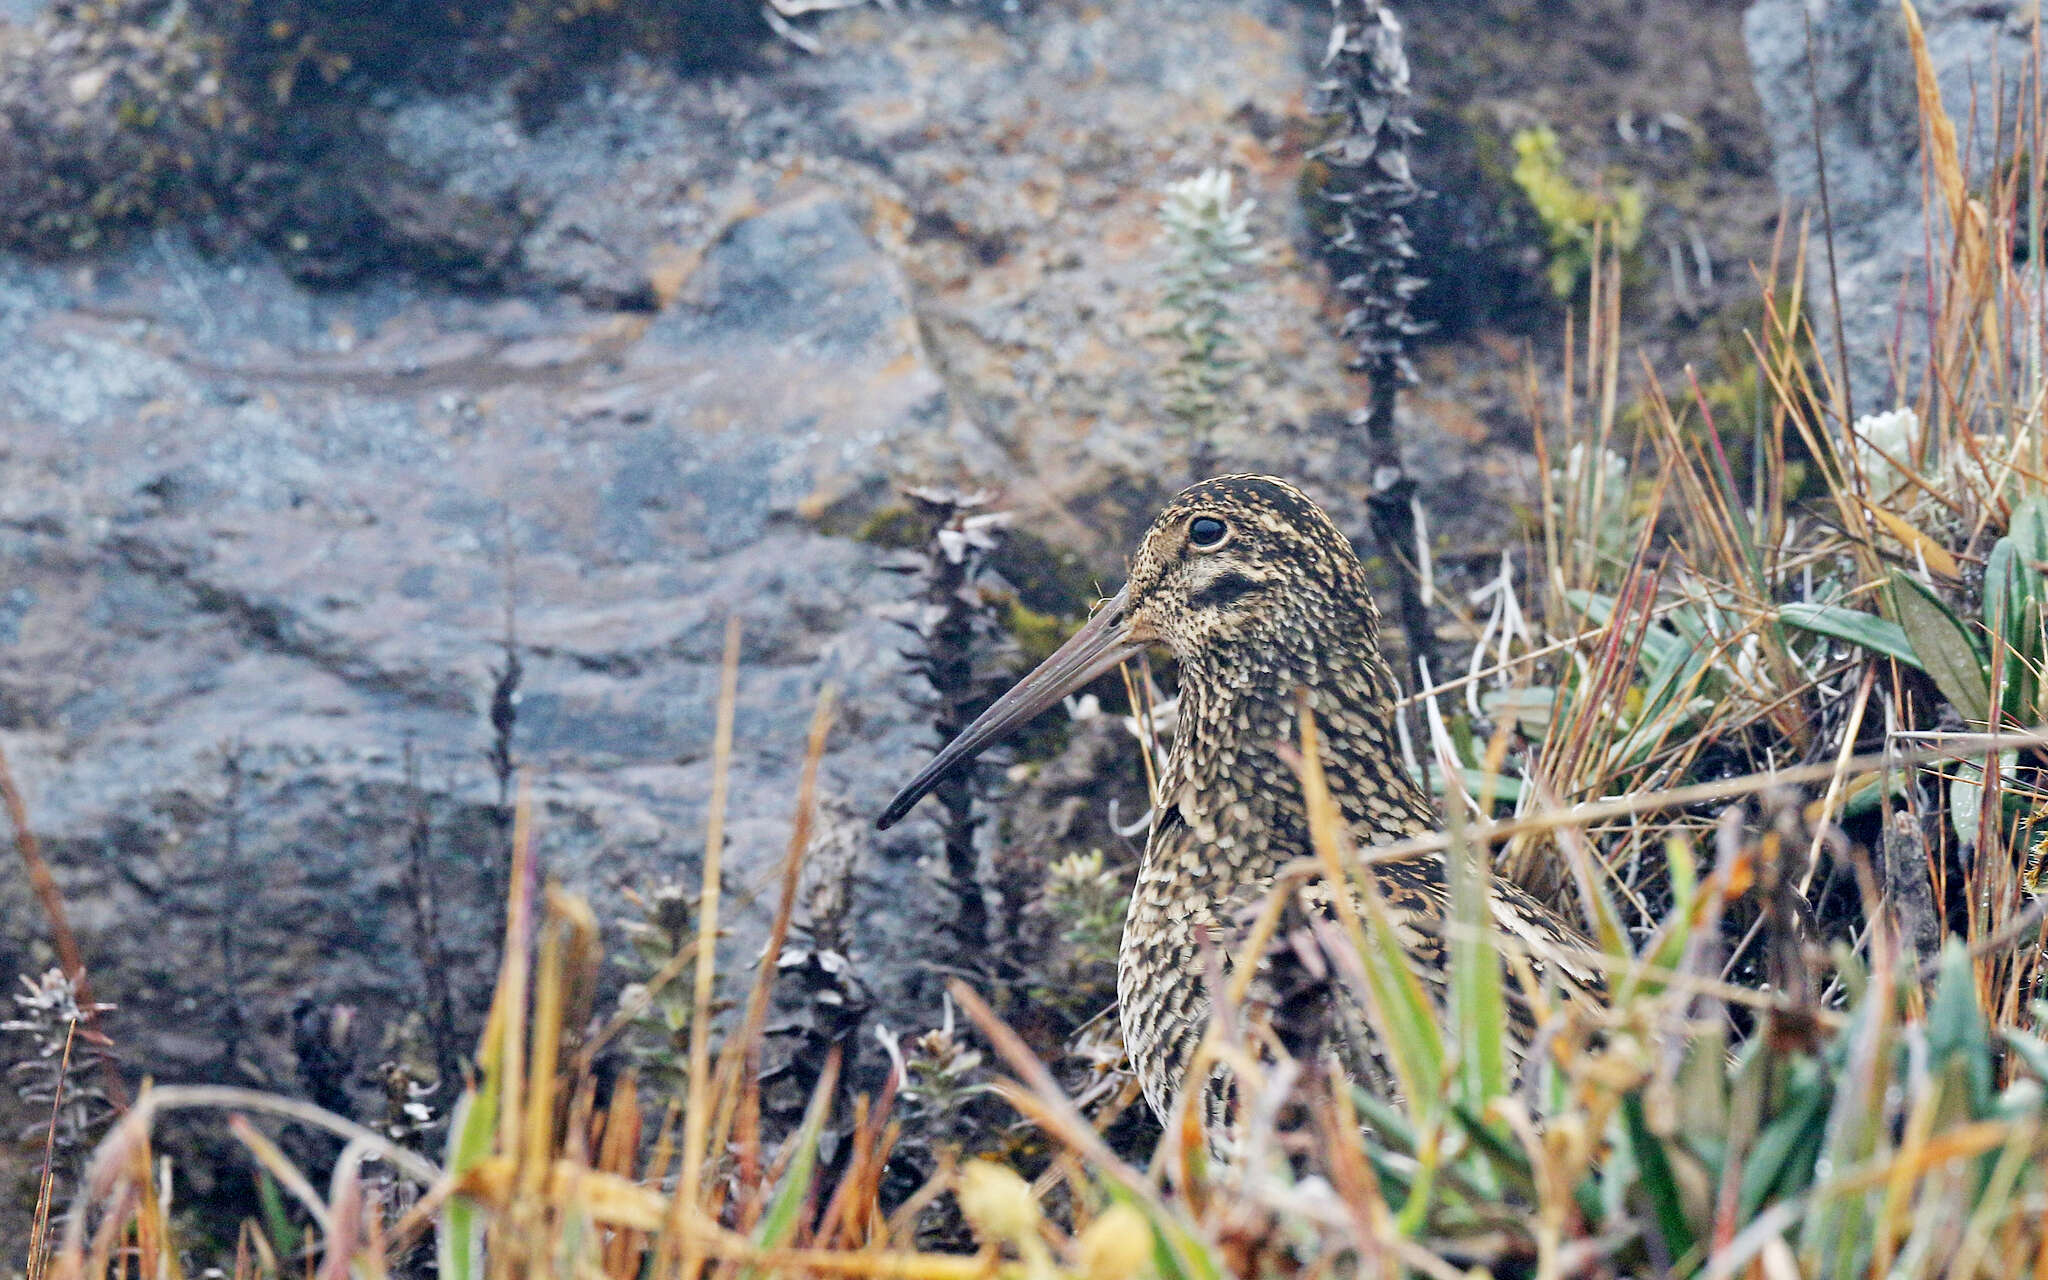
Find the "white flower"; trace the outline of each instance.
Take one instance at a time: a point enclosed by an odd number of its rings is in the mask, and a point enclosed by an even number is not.
[[[1249,198],[1232,204],[1233,178],[1229,171],[1212,167],[1195,176],[1167,185],[1159,213],[1178,254],[1196,273],[1227,274],[1232,266],[1259,257],[1248,223],[1256,202]]]
[[[1913,408],[1901,408],[1860,417],[1851,431],[1858,464],[1873,497],[1883,497],[1898,489],[1915,462],[1923,435],[1922,424]]]

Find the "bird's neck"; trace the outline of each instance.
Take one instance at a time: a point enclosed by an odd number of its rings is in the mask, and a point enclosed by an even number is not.
[[[1398,685],[1367,631],[1322,638],[1310,629],[1282,628],[1283,635],[1201,654],[1183,664],[1178,725],[1163,784],[1166,801],[1177,806],[1197,843],[1220,851],[1225,870],[1247,871],[1249,861],[1275,865],[1310,855],[1305,808],[1298,773],[1282,750],[1298,748],[1300,708],[1304,699],[1317,727],[1327,783],[1354,835],[1364,843],[1387,843],[1436,828],[1436,810],[1403,766],[1395,722]]]

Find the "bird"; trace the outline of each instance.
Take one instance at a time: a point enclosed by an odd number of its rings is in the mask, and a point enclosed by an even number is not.
[[[1356,846],[1392,846],[1442,830],[1437,808],[1402,762],[1396,725],[1399,685],[1380,646],[1380,622],[1363,563],[1329,515],[1299,489],[1275,477],[1244,474],[1207,479],[1178,493],[1151,523],[1132,558],[1126,583],[1073,637],[999,698],[907,783],[876,820],[886,830],[940,781],[1078,689],[1152,645],[1169,650],[1179,668],[1179,720],[1157,788],[1154,818],[1126,914],[1117,967],[1117,1013],[1131,1062],[1150,1107],[1165,1121],[1172,1115],[1211,1015],[1211,954],[1271,892],[1283,867],[1315,856],[1297,754],[1301,709],[1313,716],[1326,783]],[[1449,908],[1447,867],[1440,851],[1375,862],[1370,870],[1414,971],[1441,993],[1448,964],[1441,923]],[[1497,878],[1491,884],[1494,926],[1538,953],[1554,957],[1588,946],[1570,921],[1511,882]]]

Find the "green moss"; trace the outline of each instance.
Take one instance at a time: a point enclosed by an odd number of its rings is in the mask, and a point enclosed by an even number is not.
[[[1558,136],[1549,127],[1539,125],[1517,131],[1510,140],[1515,157],[1510,176],[1528,199],[1548,233],[1550,252],[1549,283],[1560,299],[1572,296],[1591,272],[1596,238],[1624,257],[1634,252],[1640,242],[1646,210],[1645,193],[1637,184],[1618,184],[1612,189],[1583,189],[1566,174]]]
[[[1042,613],[1076,617],[1084,616],[1098,598],[1104,580],[1079,552],[1054,544],[1015,523],[1005,533],[1001,544],[990,560],[991,566],[1014,587],[1023,603]]]
[[[1071,623],[1056,615],[1032,609],[1016,596],[1011,596],[1004,603],[1002,609],[1002,625],[1016,643],[1023,662],[1028,666],[1034,666],[1041,662],[1078,629],[1077,624]]]
[[[908,505],[898,504],[875,510],[852,534],[856,540],[892,550],[908,550],[921,547],[930,533],[924,519]]]

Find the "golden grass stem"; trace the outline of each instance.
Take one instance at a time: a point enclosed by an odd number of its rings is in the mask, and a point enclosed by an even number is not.
[[[711,1121],[709,1090],[710,1009],[715,973],[716,940],[718,935],[725,818],[736,706],[741,630],[736,615],[728,620],[714,736],[712,785],[708,807],[699,919],[704,944],[698,951],[694,985],[681,1174],[675,1196],[677,1214],[696,1208],[700,1201],[706,1141]],[[695,1280],[704,1260],[697,1236],[688,1234],[683,1240],[679,1280]]]
[[[1867,663],[1844,731],[1834,770],[1831,775],[1818,812],[1811,820],[1814,831],[1807,855],[1807,865],[1798,887],[1799,897],[1805,898],[1820,864],[1820,855],[1825,838],[1840,799],[1845,779],[1850,776],[1849,766],[1868,702],[1875,684],[1877,665],[1875,661]]]
[[[739,1086],[740,1072],[750,1070],[758,1057],[758,1048],[779,959],[790,932],[803,865],[811,844],[815,820],[817,774],[836,712],[837,689],[829,684],[820,690],[808,732],[795,809],[781,870],[777,907],[748,998],[738,1034],[730,1038],[720,1063],[717,1079],[720,1103],[712,1133],[711,1150],[724,1148],[741,1093]]]
[[[524,1156],[519,1165],[523,1191],[530,1196],[538,1187],[554,1147],[556,1074],[563,1026],[563,989],[562,922],[551,913],[542,933],[538,957],[529,1056],[530,1070],[524,1129]]]
[[[499,979],[486,1025],[480,1065],[485,1074],[495,1072],[499,1097],[497,1128],[499,1149],[510,1152],[520,1151],[520,1120],[524,1081],[524,1052],[532,927],[531,818],[530,781],[522,771],[516,786],[505,937],[500,962]]]
[[[50,1241],[49,1236],[55,1187],[55,1144],[77,1026],[75,1019],[68,1023],[54,1087],[50,1118],[46,1131],[42,1165],[38,1179],[38,1192],[32,1217],[25,1280],[41,1280],[49,1265]]]

